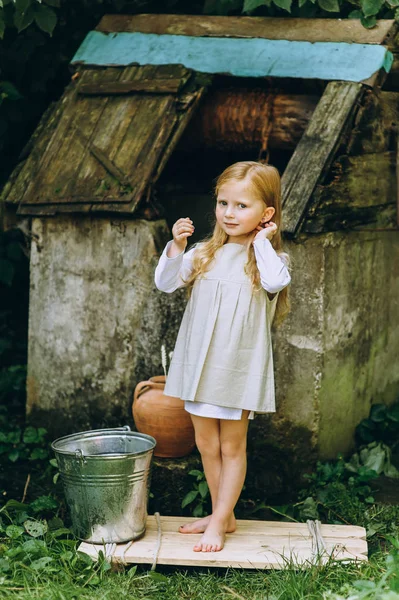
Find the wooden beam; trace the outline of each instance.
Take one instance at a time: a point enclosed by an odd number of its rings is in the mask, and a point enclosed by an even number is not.
[[[146,65],[182,65],[188,69],[209,74],[228,74],[238,77],[252,77],[257,78],[274,77],[364,82],[382,69],[389,71],[393,59],[392,54],[384,46],[366,44],[335,42],[315,42],[260,39],[218,38],[209,38],[190,36],[145,34],[137,32],[123,32],[107,35],[98,31],[90,31],[70,62],[72,65],[125,66],[133,64]]]
[[[323,173],[328,169],[335,152],[338,146],[343,132],[356,105],[363,93],[363,87],[360,83],[330,82],[327,86],[323,95],[313,114],[311,121],[288,164],[282,178],[283,220],[283,229],[285,233],[292,236],[297,233],[308,208],[312,194]]]
[[[393,20],[379,20],[374,28],[366,30],[358,19],[317,19],[291,18],[215,16],[192,15],[142,14],[140,15],[105,15],[95,29],[104,33],[117,32],[134,32],[194,36],[259,38],[314,42],[318,41],[342,42],[368,44],[391,44],[398,27]]]
[[[282,94],[277,88],[264,88],[260,87],[252,88],[214,88],[209,91],[202,105],[201,110],[197,112],[185,133],[182,142],[185,148],[192,148],[205,147],[210,148],[252,150],[261,148],[267,130],[267,143],[269,148],[294,149],[300,140],[320,99],[317,95]]]

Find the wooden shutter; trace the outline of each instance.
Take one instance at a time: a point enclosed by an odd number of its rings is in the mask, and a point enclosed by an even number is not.
[[[57,125],[39,161],[35,158],[28,159],[20,175],[28,182],[20,199],[19,214],[54,214],[60,212],[97,212],[101,211],[131,213],[135,210],[140,200],[159,176],[170,154],[196,108],[205,88],[195,84],[193,73],[178,65],[85,69],[60,102],[63,106]],[[31,168],[35,171],[27,178],[26,170]]]

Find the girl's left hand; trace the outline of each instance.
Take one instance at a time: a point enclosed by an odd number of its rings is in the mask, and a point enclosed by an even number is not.
[[[263,228],[260,224],[256,227],[255,232],[257,231],[256,235],[254,237],[253,241],[258,240],[268,239],[271,240],[277,231],[278,227],[277,226],[274,222],[270,221],[266,223],[265,224]]]

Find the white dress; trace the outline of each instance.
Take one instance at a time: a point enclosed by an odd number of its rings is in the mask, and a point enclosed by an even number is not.
[[[183,399],[187,410],[193,414],[217,418],[240,420],[243,410],[262,413],[275,411],[273,362],[270,329],[276,307],[277,295],[270,301],[265,291],[276,294],[290,282],[290,276],[285,263],[275,252],[269,240],[257,240],[253,244],[263,290],[255,292],[249,279],[244,270],[247,259],[246,249],[242,244],[228,243],[218,250],[210,269],[201,277],[196,280],[182,320],[165,386],[165,394]],[[160,258],[155,275],[155,282],[159,290],[170,293],[183,286],[192,269],[192,258],[196,248],[172,258],[167,257],[169,242]]]

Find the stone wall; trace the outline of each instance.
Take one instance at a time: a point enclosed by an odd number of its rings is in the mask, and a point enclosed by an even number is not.
[[[165,221],[154,222],[104,218],[59,216],[55,218],[33,219],[32,230],[34,237],[32,241],[28,360],[28,391],[27,408],[32,420],[42,423],[55,435],[97,427],[132,424],[131,407],[133,391],[136,383],[155,374],[161,374],[161,343],[172,351],[185,301],[184,291],[168,296],[158,292],[153,283],[153,275],[159,254],[169,236]]]
[[[153,273],[160,253],[169,236],[166,223],[129,220],[63,216],[54,218],[32,220],[35,240],[32,244],[30,306],[28,384],[28,412],[56,435],[96,427],[132,424],[131,407],[133,389],[139,381],[161,372],[160,346],[165,342],[169,353],[173,346],[186,300],[184,291],[169,295],[158,292],[153,285]],[[368,232],[333,233],[300,238],[285,245],[292,258],[291,313],[285,323],[274,332],[277,414],[257,418],[251,424],[249,436],[250,467],[247,484],[249,490],[268,490],[269,497],[277,496],[298,483],[301,475],[318,458],[335,458],[337,453],[351,450],[355,427],[368,413],[372,402],[393,402],[399,392],[399,372],[397,365],[399,310],[399,240],[396,232]]]

